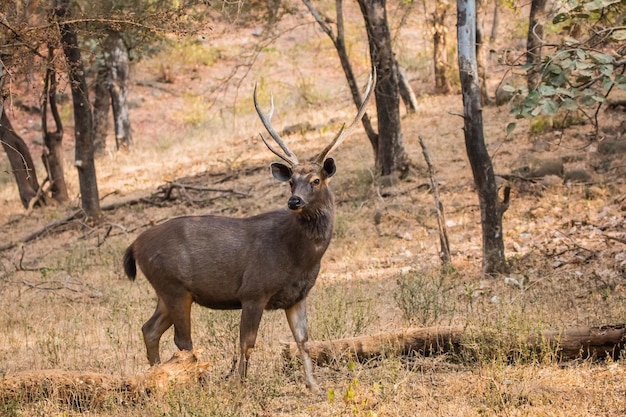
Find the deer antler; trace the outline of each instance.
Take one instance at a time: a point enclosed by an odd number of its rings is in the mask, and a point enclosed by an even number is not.
[[[376,69],[374,66],[366,88],[364,100],[359,108],[356,116],[347,129],[345,123],[330,144],[326,146],[316,158],[315,163],[322,164],[327,154],[340,145],[344,141],[347,136],[349,136],[356,125],[363,116],[371,98],[376,84]]]
[[[270,93],[270,107],[269,114],[265,114],[260,107],[257,100],[257,84],[255,84],[253,97],[255,108],[264,126],[271,137],[280,147],[284,153],[279,152],[276,148],[269,143],[262,133],[259,133],[263,141],[270,151],[292,166],[298,165],[298,160],[296,156],[287,146],[282,139],[271,125],[271,119],[274,109],[273,97]]]

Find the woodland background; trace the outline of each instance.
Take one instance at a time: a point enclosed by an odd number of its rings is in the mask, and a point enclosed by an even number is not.
[[[102,217],[96,224],[81,217],[80,187],[75,168],[74,122],[69,79],[60,72],[56,96],[65,133],[62,150],[68,201],[56,204],[48,193],[45,204],[24,208],[7,157],[0,157],[1,233],[4,249],[0,255],[0,370],[4,376],[1,410],[6,415],[411,415],[610,415],[626,411],[626,381],[620,343],[609,356],[559,360],[559,345],[528,346],[528,334],[583,326],[624,328],[626,209],[623,91],[611,89],[594,119],[560,107],[551,113],[548,88],[536,99],[543,112],[508,94],[524,89],[529,4],[499,3],[499,24],[489,47],[485,86],[494,103],[498,92],[506,98],[483,108],[485,140],[497,175],[511,187],[511,203],[503,218],[503,237],[509,272],[487,277],[483,275],[480,212],[463,138],[463,106],[455,60],[454,7],[446,14],[449,92],[438,95],[434,76],[432,20],[435,3],[388,3],[387,7],[395,55],[416,94],[418,107],[414,113],[400,105],[403,142],[412,167],[408,175],[386,178],[378,173],[368,136],[360,129],[334,153],[339,169],[333,183],[338,213],[335,234],[309,301],[311,338],[321,341],[402,331],[415,326],[460,326],[467,329],[459,350],[432,356],[387,352],[363,361],[341,355],[315,370],[323,392],[312,396],[303,387],[298,363],[284,361],[281,342],[292,339],[282,311],[265,314],[246,384],[225,378],[237,351],[239,313],[193,308],[192,326],[197,355],[209,366],[202,385],[193,380],[134,397],[107,379],[123,380],[148,370],[140,328],[154,308],[154,292],[142,276],[133,284],[122,275],[121,260],[124,249],[143,229],[176,215],[214,213],[240,217],[284,206],[289,190],[274,181],[266,168],[273,159],[257,136],[262,127],[252,105],[252,88],[257,81],[266,95],[271,89],[276,106],[274,126],[295,127],[283,133],[291,148],[303,156],[314,156],[354,113],[354,105],[334,47],[303,3],[288,1],[248,10],[245,3],[211,8],[208,20],[172,17],[166,34],[138,49],[130,65],[128,100],[133,146],[116,148],[112,125],[95,166]],[[33,156],[39,177],[44,179],[41,105],[43,72],[13,72],[4,109]],[[371,63],[359,5],[344,3],[347,47],[359,82],[365,84]],[[435,206],[419,137],[425,141],[434,165],[452,253],[450,264],[442,268]],[[86,75],[92,87],[97,75],[90,28],[84,21],[78,25]],[[624,43],[609,43],[613,78],[619,85]],[[164,358],[176,352],[170,329],[163,337]],[[484,26],[492,28],[493,3],[483,8]],[[552,25],[545,39],[566,39]],[[333,17],[334,2],[320,2],[320,8]],[[624,3],[613,3],[619,15],[623,26]],[[519,120],[511,110],[516,108],[530,113]],[[24,238],[45,230],[33,240]]]

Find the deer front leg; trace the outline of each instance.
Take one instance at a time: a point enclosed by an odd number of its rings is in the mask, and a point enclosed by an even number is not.
[[[255,304],[244,304],[242,306],[242,312],[240,326],[240,357],[238,371],[241,380],[246,379],[248,364],[251,352],[255,345],[257,335],[259,326],[262,316],[264,310],[263,305]]]
[[[309,352],[308,343],[307,317],[306,314],[306,299],[304,299],[285,310],[288,322],[302,358],[304,368],[305,384],[313,393],[319,391],[319,387],[313,375],[313,367]]]

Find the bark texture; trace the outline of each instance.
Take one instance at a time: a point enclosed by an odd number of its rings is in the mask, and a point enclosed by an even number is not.
[[[69,200],[66,183],[64,178],[62,141],[63,137],[63,126],[56,102],[56,73],[53,67],[53,60],[54,48],[49,47],[48,53],[49,61],[48,67],[44,84],[44,97],[42,105],[42,130],[44,141],[44,149],[42,155],[42,161],[47,172],[50,183],[50,192],[53,199],[59,202],[64,202]],[[47,109],[49,105],[56,127],[55,131],[48,130]]]
[[[545,12],[546,4],[547,0],[532,0],[529,18],[529,26],[527,40],[527,45],[526,60],[527,64],[536,64],[541,62],[542,56],[543,32],[543,25],[546,19]],[[541,75],[536,68],[530,68],[527,73],[527,85],[529,90],[533,90],[537,88],[541,80]]]
[[[435,82],[435,92],[438,94],[449,94],[451,90],[450,82],[447,76],[448,67],[447,40],[447,34],[448,30],[445,22],[447,14],[450,8],[450,3],[445,0],[437,0],[435,4],[435,9],[432,15],[431,19],[433,38],[433,55]]]
[[[116,145],[116,149],[124,148],[129,150],[132,145],[132,137],[128,103],[129,61],[128,50],[120,33],[116,31],[111,30],[103,44],[103,54],[99,59],[95,91],[94,112],[94,151],[101,154],[106,148],[106,138],[109,122],[109,102],[112,106]]]
[[[308,343],[311,359],[319,365],[327,364],[342,358],[355,358],[364,360],[386,354],[406,354],[417,353],[424,356],[430,356],[448,353],[462,354],[471,352],[476,346],[476,340],[482,340],[487,344],[491,336],[489,331],[459,326],[436,326],[423,328],[412,328],[399,332],[326,341],[313,341]],[[548,330],[522,335],[521,340],[525,340],[525,348],[532,352],[547,353],[554,352],[560,360],[568,360],[580,358],[610,358],[618,359],[626,343],[626,328],[623,324],[614,326],[590,327],[585,326],[568,328],[561,330]],[[290,361],[298,356],[298,349],[295,342],[283,343],[283,356]],[[521,352],[512,349],[510,353],[512,359]]]
[[[464,110],[464,131],[466,150],[473,174],[474,181],[479,201],[481,217],[483,252],[483,273],[490,274],[505,272],[507,268],[504,253],[504,249],[502,225],[502,216],[508,205],[508,191],[504,205],[498,202],[498,194],[492,162],[485,143],[483,127],[482,110],[476,56],[476,36],[475,32],[476,6],[474,0],[457,0],[457,8],[458,58]]]
[[[380,174],[384,176],[397,172],[401,174],[408,172],[408,159],[404,150],[400,119],[399,104],[398,75],[392,48],[391,35],[388,24],[385,0],[357,0],[364,18],[369,42],[371,60],[377,70],[376,103],[378,118],[379,144],[376,157],[377,167]]]
[[[81,197],[81,205],[87,217],[93,221],[98,221],[101,215],[94,159],[93,132],[93,124],[87,85],[76,32],[71,24],[63,22],[70,16],[70,0],[55,0],[55,13],[60,22],[61,41],[68,65],[69,77],[72,94],[75,126],[75,165],[78,171],[79,182]]]
[[[15,178],[21,202],[24,208],[28,208],[31,200],[37,197],[39,189],[39,185],[34,165],[29,149],[23,140],[15,131],[4,109],[0,107],[2,114],[0,118],[0,140],[8,158],[10,163],[12,172]]]

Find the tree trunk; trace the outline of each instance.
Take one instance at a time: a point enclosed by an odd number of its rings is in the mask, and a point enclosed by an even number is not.
[[[396,69],[392,48],[391,36],[388,24],[386,9],[386,0],[357,0],[364,18],[369,41],[371,61],[377,70],[376,103],[378,118],[379,144],[376,159],[377,170],[384,176],[397,172],[403,175],[408,171],[408,158],[404,150],[401,129],[399,105],[398,75]]]
[[[330,27],[326,22],[330,20],[322,15],[319,11],[315,9],[309,0],[302,0],[322,29],[329,37],[333,43],[337,51],[355,106],[359,109],[362,104],[362,98],[347,52],[345,44],[345,35],[343,21],[343,13],[342,0],[336,0],[336,14],[337,34],[335,35]],[[367,113],[362,116],[362,124],[374,151],[375,156],[378,154],[379,136],[374,129]]]
[[[13,174],[17,183],[19,195],[24,208],[28,208],[31,200],[37,197],[39,189],[39,185],[32,158],[29,150],[22,138],[15,132],[4,109],[0,107],[2,114],[0,120],[0,140],[9,160]]]
[[[13,372],[9,375],[4,375],[0,380],[0,390],[3,402],[22,404],[41,401],[56,402],[66,405],[71,404],[78,409],[96,409],[107,406],[112,398],[129,405],[145,403],[146,398],[158,392],[165,394],[177,386],[187,386],[201,382],[210,366],[209,362],[199,360],[193,352],[185,351],[178,351],[167,362],[153,366],[143,373],[133,376],[122,376],[96,373],[87,371],[72,371],[55,369],[47,370],[33,370],[18,372]]]
[[[81,205],[87,217],[93,221],[99,221],[101,215],[95,169],[94,158],[93,133],[93,124],[87,85],[76,32],[71,24],[65,23],[61,20],[70,17],[70,0],[55,0],[55,15],[61,19],[60,23],[61,41],[69,68],[69,77],[72,94],[75,126],[75,165],[78,171],[79,182],[81,197]]]
[[[543,26],[545,19],[545,14],[546,0],[532,0],[529,18],[529,26],[527,38],[527,45],[526,60],[527,64],[536,64],[540,63],[542,58],[543,30]],[[541,75],[535,67],[531,67],[527,73],[527,86],[529,91],[537,89],[541,81]]]
[[[463,326],[437,326],[424,328],[411,328],[401,332],[381,334],[373,336],[364,336],[328,341],[312,341],[308,343],[311,359],[319,365],[327,364],[341,357],[354,357],[364,360],[386,354],[409,354],[416,351],[419,355],[429,356],[452,352],[458,354],[465,350],[472,350],[474,343],[465,344],[464,341],[479,338],[489,339],[483,331]],[[617,359],[626,345],[626,329],[624,325],[591,327],[582,326],[560,330],[549,330],[534,332],[524,336],[526,348],[532,351],[537,352],[553,350],[561,360],[592,357],[597,358],[611,357]],[[295,342],[283,343],[283,356],[289,360],[297,357],[299,352]],[[512,350],[511,354],[514,358],[516,352]]]
[[[62,141],[63,135],[63,128],[61,119],[56,102],[56,73],[53,67],[54,48],[49,45],[48,52],[48,67],[44,84],[44,97],[42,105],[42,130],[44,141],[44,149],[42,155],[42,161],[47,172],[50,183],[50,190],[52,198],[59,202],[64,202],[69,200],[66,183],[64,178]],[[47,127],[47,111],[48,103],[50,107],[56,127],[54,132],[49,131]]]
[[[132,139],[128,103],[129,59],[128,50],[120,33],[116,31],[111,31],[105,43],[105,48],[108,52],[108,56],[110,60],[110,65],[111,77],[109,87],[113,112],[113,116],[115,129],[116,147],[119,151],[120,148],[130,149],[132,145]]]
[[[498,28],[499,24],[499,5],[498,0],[495,0],[494,5],[492,26],[490,34],[490,38],[489,40],[492,45],[495,41],[497,37]]]
[[[116,144],[116,149],[124,148],[130,149],[132,145],[132,139],[128,103],[129,56],[127,48],[119,32],[110,30],[108,35],[102,46],[103,52],[98,61],[98,67],[95,90],[95,96],[93,117],[94,123],[94,149],[97,154],[103,153],[106,148],[106,139],[109,122],[109,103],[112,105]]]
[[[435,4],[435,10],[432,14],[431,22],[433,27],[433,55],[435,82],[435,94],[448,94],[451,90],[451,86],[447,76],[448,66],[447,41],[446,35],[447,33],[447,28],[445,20],[447,12],[450,8],[450,4],[444,0],[437,0]]]
[[[399,84],[399,92],[407,110],[407,113],[414,113],[417,111],[418,105],[416,97],[403,69],[396,61],[396,70],[398,74]]]
[[[94,155],[103,155],[106,149],[106,139],[109,128],[109,120],[110,98],[109,90],[108,86],[110,82],[110,71],[107,65],[107,59],[104,55],[97,57],[97,68],[94,92],[95,95],[93,107],[94,148]]]
[[[476,16],[476,47],[477,67],[480,84],[480,92],[481,100],[483,105],[490,105],[492,101],[489,96],[487,88],[487,80],[486,76],[487,70],[487,53],[488,47],[486,43],[486,39],[483,22],[483,10],[484,0],[476,0],[477,11]]]
[[[483,242],[483,273],[490,274],[505,272],[507,268],[504,253],[502,218],[504,211],[508,205],[508,193],[507,197],[507,206],[499,204],[493,166],[484,139],[482,113],[476,58],[476,41],[475,28],[476,8],[474,0],[457,0],[458,20],[457,24],[458,46],[458,58],[464,110],[464,132],[466,148],[472,170],[480,207]]]

